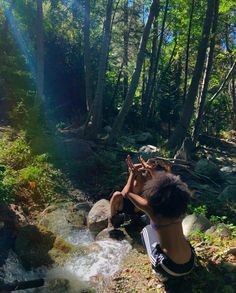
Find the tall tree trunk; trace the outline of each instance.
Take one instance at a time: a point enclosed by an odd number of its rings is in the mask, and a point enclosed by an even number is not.
[[[232,129],[236,131],[236,88],[235,79],[235,75],[236,74],[232,73],[232,77],[231,82],[229,87],[231,96],[232,98]],[[230,55],[230,60],[231,66],[232,68],[234,61],[233,63],[232,48],[230,47],[229,40],[229,26],[230,25],[226,24],[225,36],[226,42],[226,46],[227,50],[231,56]]]
[[[97,84],[94,101],[92,107],[90,115],[90,123],[86,126],[90,126],[86,128],[87,135],[91,138],[96,138],[98,133],[101,128],[102,124],[103,110],[103,97],[105,82],[105,76],[106,72],[110,41],[111,30],[112,12],[113,4],[114,0],[108,0],[106,9],[106,13],[104,25],[104,32],[103,37],[100,57],[99,64],[98,77]]]
[[[161,75],[156,85],[156,89],[154,92],[155,99],[153,98],[150,104],[149,110],[147,116],[150,118],[154,118],[155,114],[156,114],[155,111],[156,102],[158,99],[159,92],[160,86],[162,83],[170,67],[173,62],[173,60],[175,52],[177,45],[177,40],[175,40],[175,44],[168,62],[165,68],[161,71]],[[181,76],[179,77],[181,80]],[[181,72],[179,73],[181,74]]]
[[[231,75],[233,75],[235,73],[236,69],[236,60],[234,60],[231,67],[230,68],[226,76],[222,82],[219,88],[211,98],[206,104],[204,109],[203,116],[206,114],[209,109],[210,104],[216,99],[221,92],[228,81],[230,79]]]
[[[206,15],[203,26],[202,37],[200,42],[195,66],[191,82],[182,113],[180,120],[178,124],[170,138],[168,145],[171,149],[181,145],[182,142],[187,133],[190,123],[194,110],[194,104],[197,96],[200,80],[203,72],[205,59],[207,50],[210,32],[213,14],[214,10],[214,6],[215,0],[207,0],[207,8]]]
[[[123,83],[124,93],[124,97],[126,97],[128,89],[128,63],[129,59],[128,55],[129,39],[129,26],[128,21],[129,23],[128,3],[130,1],[126,0],[124,2],[124,36],[123,34],[124,48],[123,61],[124,65],[123,70]]]
[[[151,28],[158,6],[158,0],[153,0],[152,5],[151,5],[149,14],[144,30],[140,44],[139,51],[137,57],[136,63],[136,67],[133,73],[130,85],[127,94],[126,98],[122,107],[119,113],[114,122],[113,126],[112,131],[109,138],[109,142],[112,143],[115,141],[123,125],[124,121],[125,118],[128,113],[134,97],[138,84],[140,77],[141,72],[143,63],[145,58],[145,52]]]
[[[194,8],[195,4],[195,0],[192,0],[191,8],[190,12],[189,23],[187,39],[186,51],[185,68],[184,84],[183,101],[184,102],[186,97],[187,89],[188,74],[189,56],[190,42],[191,36],[192,24]]]
[[[37,0],[37,8],[36,29],[36,58],[37,62],[36,81],[36,101],[37,103],[44,99],[44,39],[43,18],[43,1],[41,0]]]
[[[233,121],[232,126],[233,130],[235,130],[236,132],[236,90],[235,77],[233,74],[231,84],[231,94],[232,98],[233,110]]]
[[[203,85],[200,98],[200,102],[197,119],[195,125],[194,134],[193,132],[194,141],[196,141],[200,133],[201,126],[202,122],[204,108],[208,89],[208,87],[211,75],[215,46],[216,35],[217,29],[218,20],[219,4],[219,0],[215,0],[214,15],[213,21],[212,24],[211,39],[206,64],[206,68],[203,79]]]
[[[144,120],[145,118],[145,125],[146,123],[148,110],[150,106],[150,101],[148,100],[150,91],[151,83],[153,82],[154,76],[155,64],[157,56],[157,50],[158,30],[158,14],[159,8],[155,17],[153,26],[153,30],[152,49],[151,53],[150,62],[148,76],[148,80],[145,92],[143,97],[142,106],[142,115]]]
[[[147,107],[146,105],[147,111],[146,116],[149,111],[152,98],[155,86],[157,75],[161,52],[164,35],[166,21],[168,8],[169,4],[169,0],[166,0],[165,2],[165,6],[162,23],[161,29],[159,42],[157,50],[156,58],[154,64],[152,80],[151,78],[150,83],[148,90],[147,88],[147,95],[146,99]]]
[[[87,111],[90,111],[92,103],[92,92],[91,71],[91,63],[90,42],[90,0],[84,0],[84,14],[83,31],[84,43],[83,41],[84,48],[83,46],[84,62],[85,81],[86,97],[86,103]]]

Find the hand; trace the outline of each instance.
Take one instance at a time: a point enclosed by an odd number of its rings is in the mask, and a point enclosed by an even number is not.
[[[132,160],[130,155],[128,155],[126,160],[129,172],[130,173],[134,173],[134,175],[137,175],[138,174],[140,169],[142,168],[142,164],[133,164]]]
[[[133,187],[135,178],[136,178],[140,171],[138,170],[142,168],[142,165],[140,164],[134,165],[130,156],[131,155],[128,155],[126,160],[129,172],[129,177],[127,182],[125,186],[122,191],[122,193],[123,197],[127,197],[126,196],[130,191],[132,188]]]
[[[156,170],[155,171],[155,166],[149,162],[146,162],[142,157],[141,155],[139,158],[138,158],[142,166],[142,170],[146,170],[149,174],[151,177],[152,178],[154,177]]]
[[[139,160],[144,168],[142,169],[146,169],[149,173],[152,179],[155,175],[157,170],[168,172],[171,172],[171,164],[169,162],[159,159],[152,159],[145,162],[143,158],[140,155]],[[157,168],[158,166],[158,170]]]

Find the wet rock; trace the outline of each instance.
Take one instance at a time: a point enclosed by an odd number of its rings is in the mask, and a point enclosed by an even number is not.
[[[222,200],[223,201],[229,201],[236,202],[236,185],[230,185],[228,186],[222,191],[218,197],[218,199]]]
[[[17,229],[16,215],[14,213],[10,208],[10,207],[5,204],[0,204],[0,268],[4,263],[7,258],[9,250],[13,248],[14,246]]]
[[[92,204],[88,202],[81,202],[73,205],[73,210],[78,211],[83,211],[87,213],[89,213],[90,209],[91,211],[92,205]]]
[[[189,234],[195,231],[199,231],[203,232],[210,228],[211,227],[211,223],[204,215],[200,214],[192,214],[185,217],[182,223],[184,235],[187,236],[191,235]]]
[[[56,278],[52,278],[54,279],[48,279],[44,288],[40,289],[36,289],[36,293],[49,293],[53,292],[60,293],[70,292],[83,293],[95,293],[94,289],[90,288],[86,288],[86,285],[82,282],[78,280],[70,279]]]
[[[51,265],[54,263],[64,263],[65,259],[69,258],[70,254],[76,251],[78,248],[66,242],[58,237],[52,232],[41,226],[28,225],[24,227],[20,228],[16,239],[14,248],[15,252],[18,256],[21,261],[23,266],[27,269],[36,268],[42,266],[46,266]]]
[[[87,218],[87,224],[91,232],[92,232],[96,235],[108,226],[108,219],[110,216],[110,203],[108,200],[102,199],[97,202],[94,205],[90,211]]]
[[[220,170],[217,165],[212,162],[212,161],[206,159],[202,159],[198,161],[195,167],[195,172],[196,172],[203,175],[208,177],[215,181],[218,180],[220,180]]]
[[[74,206],[74,204],[66,204],[62,207],[48,207],[46,211],[42,214],[40,215],[39,220],[39,225],[45,226],[47,228],[54,233],[61,236],[61,237],[66,238],[70,230],[75,229],[73,228],[79,229],[84,228],[86,224],[86,220],[87,212],[85,209],[79,209]]]
[[[130,243],[132,243],[132,239],[131,238],[125,230],[126,229],[114,229],[112,226],[111,228],[107,228],[103,230],[96,236],[96,240],[101,240],[112,239],[120,241],[125,240],[126,240]]]

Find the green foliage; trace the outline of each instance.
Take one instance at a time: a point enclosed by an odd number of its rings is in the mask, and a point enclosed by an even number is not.
[[[211,215],[210,219],[209,219],[212,224],[215,224],[225,222],[227,218],[227,216],[221,216]]]
[[[11,187],[7,186],[3,183],[4,176],[5,166],[1,165],[0,168],[0,202],[4,202],[8,203],[14,201],[14,196],[13,191]]]
[[[4,166],[4,171],[1,171],[0,176],[0,183],[1,201],[9,201],[13,199],[13,194],[14,196],[25,194],[31,197],[35,201],[45,203],[49,203],[61,197],[66,196],[69,184],[63,175],[60,170],[54,168],[48,161],[47,155],[45,154],[34,156],[29,145],[26,140],[25,135],[22,131],[18,136],[14,137],[4,136],[0,141],[1,148],[0,153],[0,161]]]
[[[191,213],[201,214],[206,215],[207,213],[207,206],[205,205],[201,205],[197,207],[195,207],[190,204],[188,206],[188,211]]]
[[[26,143],[25,136],[24,132],[20,132],[18,136],[15,139],[10,137],[7,135],[3,136],[3,137],[0,141],[0,162],[10,167],[14,170],[18,170],[25,167],[28,164],[32,161],[32,157],[31,150],[28,144]]]

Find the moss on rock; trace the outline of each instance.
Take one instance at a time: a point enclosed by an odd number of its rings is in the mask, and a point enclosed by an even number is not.
[[[20,228],[19,232],[16,239],[15,246],[15,251],[21,261],[23,265],[26,269],[35,268],[42,266],[47,266],[51,265],[55,263],[61,263],[67,259],[71,253],[78,251],[77,247],[71,244],[66,242],[57,236],[46,228],[42,226],[27,225],[27,226]]]

